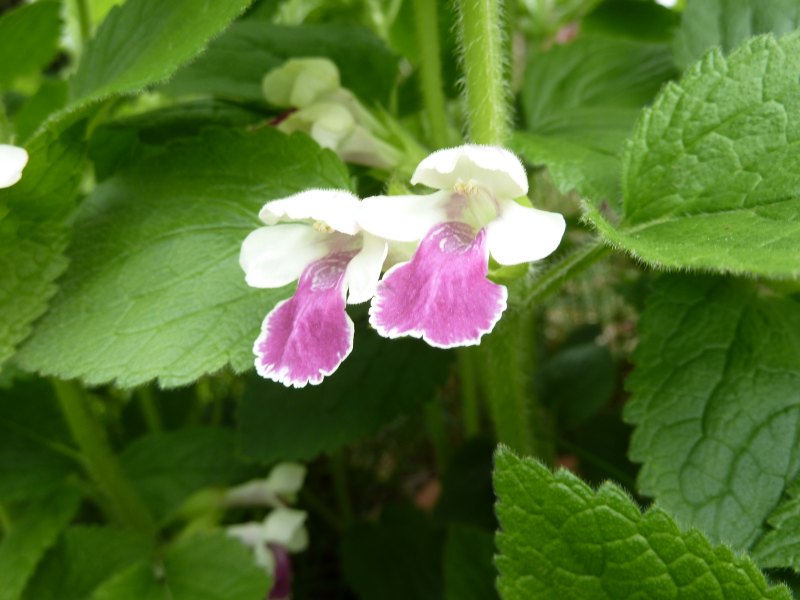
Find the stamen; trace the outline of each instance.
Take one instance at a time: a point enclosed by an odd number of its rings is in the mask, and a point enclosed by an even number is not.
[[[313,224],[313,228],[317,231],[323,233],[332,233],[335,231],[332,227],[325,223],[320,221],[315,221]]]

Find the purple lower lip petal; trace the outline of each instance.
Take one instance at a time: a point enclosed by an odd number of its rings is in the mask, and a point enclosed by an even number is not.
[[[355,252],[336,252],[328,255],[306,267],[298,283],[297,289],[293,297],[280,303],[267,315],[262,326],[262,333],[256,341],[254,347],[256,369],[261,376],[288,386],[303,387],[307,384],[317,384],[336,369],[352,350],[354,327],[346,312],[343,286],[346,267]]]
[[[490,282],[486,277],[488,270],[488,252],[483,229],[476,234],[470,226],[459,222],[445,222],[437,225],[428,232],[410,262],[399,265],[388,271],[379,285],[370,310],[370,322],[382,336],[391,338],[405,336],[419,337],[431,345],[444,348],[479,344],[481,336],[492,330],[506,308],[507,292],[505,287]]]

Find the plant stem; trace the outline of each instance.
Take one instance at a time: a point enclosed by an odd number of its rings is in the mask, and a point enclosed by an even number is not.
[[[88,396],[84,389],[72,381],[53,380],[53,385],[61,408],[73,437],[81,451],[86,469],[92,479],[110,503],[116,519],[123,525],[150,535],[155,535],[156,526],[149,512],[118,463],[110,448],[103,428],[94,415],[88,402]]]
[[[480,413],[478,397],[475,357],[475,349],[467,347],[458,350],[458,368],[460,388],[460,394],[462,401],[462,413],[465,434],[467,438],[477,435],[480,429]]]
[[[507,139],[509,127],[508,87],[506,83],[507,66],[506,46],[504,39],[506,33],[503,21],[503,0],[458,0],[460,19],[460,38],[465,76],[465,91],[469,116],[469,132],[471,140],[476,143],[502,145]]]
[[[604,258],[612,252],[612,248],[606,245],[599,239],[579,249],[556,264],[539,276],[528,290],[522,301],[518,303],[518,307],[526,308],[535,303],[539,302],[558,290],[561,286]]]
[[[438,0],[413,0],[413,7],[415,20],[416,36],[421,58],[420,67],[420,86],[426,113],[429,120],[430,130],[430,141],[437,149],[449,145],[448,127],[445,98],[443,89],[442,70],[440,50],[438,14]]]
[[[148,429],[151,432],[159,432],[163,431],[163,426],[160,414],[158,410],[152,388],[145,386],[138,389],[135,393],[144,419]]]
[[[353,517],[353,512],[347,477],[347,465],[343,449],[331,454],[329,465],[334,487],[334,491],[339,508],[340,516],[340,520],[346,529],[352,521]]]
[[[90,9],[88,0],[75,0],[78,17],[79,27],[81,39],[81,48],[84,49],[92,35],[92,25]]]
[[[528,373],[533,367],[532,354],[534,350],[534,339],[532,327],[532,312],[522,312],[506,314],[491,334],[484,339],[479,347],[479,360],[475,362],[481,370],[481,382],[498,442],[506,444],[518,453],[526,455],[533,454],[537,448],[532,423],[535,405]]]
[[[439,473],[443,473],[447,466],[449,456],[444,413],[444,408],[441,397],[438,395],[432,400],[423,406],[425,422],[432,442],[436,462]]]

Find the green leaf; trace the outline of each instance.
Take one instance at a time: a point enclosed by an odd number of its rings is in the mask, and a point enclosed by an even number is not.
[[[84,158],[84,147],[80,123],[66,131],[60,138],[48,132],[34,140],[28,148],[30,159],[20,182],[9,188],[0,190],[0,214],[3,208],[9,211],[0,221],[0,365],[12,356],[17,345],[30,334],[32,322],[46,310],[49,298],[57,291],[53,281],[63,272],[68,263],[63,253],[68,243],[70,231],[67,222],[73,211]]]
[[[336,372],[319,385],[296,390],[253,376],[249,380],[245,394],[239,408],[238,429],[242,450],[248,457],[264,462],[311,459],[323,452],[331,451],[365,436],[375,433],[383,424],[431,399],[448,374],[451,355],[414,340],[386,340],[364,327],[357,326],[353,352]]]
[[[246,477],[248,471],[236,457],[233,432],[227,430],[215,429],[184,429],[176,432],[150,434],[137,440],[125,449],[120,456],[121,465],[132,483],[138,490],[145,503],[157,519],[168,517],[185,500],[193,493],[205,487],[229,485]]]
[[[19,110],[15,112],[13,119],[14,126],[19,140],[26,140],[31,137],[42,123],[52,114],[63,108],[66,104],[68,97],[68,86],[66,81],[55,79],[48,79],[43,81],[37,92],[26,101]]]
[[[119,386],[134,386],[155,378],[165,387],[184,385],[229,363],[239,372],[252,366],[252,345],[264,316],[276,302],[286,297],[291,290],[256,290],[247,286],[237,260],[241,242],[259,224],[257,213],[265,201],[312,187],[348,188],[348,172],[336,156],[300,134],[288,137],[268,127],[248,133],[217,130],[163,147],[163,151],[104,182],[83,204],[75,224],[75,241],[70,251],[71,266],[53,305],[18,358],[27,369],[68,378],[79,377],[92,384],[115,380]]]
[[[95,590],[89,600],[257,600],[266,597],[271,582],[264,569],[256,565],[250,552],[244,545],[221,532],[197,534],[184,538],[168,549],[163,559],[157,563],[140,563],[112,578]]]
[[[76,471],[79,465],[67,428],[48,382],[39,379],[31,381],[16,381],[10,389],[0,389],[0,474],[0,503],[33,498],[50,491],[63,483],[65,479]]]
[[[676,34],[674,41],[674,50],[675,60],[679,67],[685,68],[699,59],[711,48],[719,48],[726,55],[749,38],[760,34],[769,33],[780,35],[791,32],[800,27],[800,5],[794,0],[688,0],[684,11],[680,29]]]
[[[791,599],[789,590],[781,586],[769,586],[757,568],[747,557],[737,556],[726,546],[713,547],[697,530],[681,532],[669,515],[658,507],[642,513],[625,492],[612,483],[606,483],[595,491],[565,469],[554,473],[533,459],[521,459],[503,447],[496,455],[495,486],[498,498],[497,511],[502,526],[495,539],[501,554],[495,558],[499,573],[498,588],[503,600],[522,600],[562,598],[677,600],[704,599]]]
[[[149,539],[142,534],[105,527],[71,526],[65,530],[55,546],[48,553],[25,591],[24,600],[85,600],[104,581],[138,562],[146,560],[153,550]]]
[[[654,42],[670,42],[674,35],[674,29],[680,25],[680,17],[678,12],[664,7],[654,2],[635,0],[605,0],[588,15],[581,20],[580,27],[581,34],[602,35]]]
[[[531,163],[546,165],[563,193],[575,188],[580,194],[617,203],[620,195],[621,168],[619,158],[624,141],[630,133],[641,107],[653,98],[662,84],[674,75],[668,46],[597,36],[582,36],[570,44],[559,46],[537,56],[528,63],[522,95],[522,107],[527,131],[514,135],[512,146]]]
[[[624,211],[618,225],[614,216],[602,216],[597,203],[587,206],[589,218],[608,241],[644,261],[660,266],[754,273],[784,278],[800,274],[800,227],[796,224],[800,208],[800,142],[800,97],[797,93],[797,82],[800,78],[800,35],[790,35],[776,42],[771,36],[753,39],[726,59],[715,49],[689,71],[679,83],[665,86],[652,108],[646,109],[625,152],[623,177]]]
[[[441,600],[443,591],[442,568],[442,557],[443,537],[424,514],[409,507],[397,507],[386,509],[377,523],[359,523],[346,532],[342,540],[341,553],[342,567],[345,579],[360,600]]]
[[[795,572],[800,572],[800,526],[800,482],[796,480],[787,491],[787,497],[771,514],[767,519],[771,529],[757,542],[752,551],[753,558],[764,568],[778,568],[791,567]]]
[[[658,503],[683,523],[701,528],[713,540],[722,541],[737,549],[747,549],[764,531],[764,524],[790,484],[800,473],[800,452],[795,434],[800,420],[800,302],[761,294],[752,282],[705,277],[674,276],[658,279],[640,322],[641,341],[632,358],[636,367],[627,384],[632,394],[625,413],[628,420],[637,426],[629,449],[632,460],[644,463],[639,476],[640,491],[657,499]]]
[[[230,0],[223,2],[210,2],[206,0],[128,0],[125,4],[113,8],[105,19],[83,55],[77,71],[72,81],[71,98],[76,102],[84,103],[117,94],[136,92],[151,84],[167,79],[180,66],[198,55],[211,39],[217,35],[250,4],[252,0]]]
[[[209,100],[197,100],[173,105],[105,123],[94,130],[89,145],[89,156],[93,163],[98,180],[105,180],[116,172],[148,156],[160,154],[163,150],[162,146],[177,139],[195,137],[201,134],[204,129],[219,127],[240,129],[263,120],[263,116],[233,104]]]
[[[80,497],[77,491],[69,487],[62,487],[51,494],[32,502],[26,506],[17,519],[12,520],[10,529],[6,532],[0,544],[0,600],[18,600],[42,557],[74,515],[78,508]]]
[[[265,21],[246,20],[234,24],[226,33],[213,43],[202,57],[179,72],[165,89],[172,94],[208,94],[260,102],[264,102],[261,84],[263,76],[270,70],[279,66],[288,58],[308,56],[324,56],[330,58],[340,69],[342,85],[350,89],[365,101],[387,103],[397,77],[398,61],[396,56],[373,34],[367,28],[345,24],[308,25],[289,27],[273,25]]]
[[[444,580],[446,600],[495,600],[499,598],[494,583],[496,576],[494,565],[494,542],[492,533],[474,527],[456,526],[449,529],[444,552]]]
[[[0,89],[8,87],[16,78],[33,74],[39,71],[52,60],[56,53],[61,29],[60,2],[45,0],[41,0],[34,4],[23,5],[0,16],[0,82]]]

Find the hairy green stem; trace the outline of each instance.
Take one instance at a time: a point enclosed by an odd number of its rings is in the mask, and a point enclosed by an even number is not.
[[[469,136],[474,143],[502,145],[506,142],[509,131],[509,110],[507,76],[506,34],[503,17],[503,0],[458,0],[460,19],[460,39],[465,79],[465,91],[469,116]]]
[[[155,535],[156,526],[149,512],[136,491],[126,476],[111,450],[103,428],[91,410],[86,392],[77,382],[69,381],[53,380],[53,385],[61,408],[74,440],[78,445],[84,460],[84,467],[109,503],[116,519],[120,524],[150,535]]]
[[[417,44],[419,48],[421,58],[420,67],[420,86],[426,113],[430,128],[430,141],[437,149],[449,145],[449,140],[446,104],[443,88],[438,16],[437,12],[439,0],[413,0]]]
[[[92,25],[91,14],[88,0],[75,0],[81,40],[81,47],[84,49],[92,35]]]
[[[606,245],[599,239],[579,249],[539,275],[531,287],[527,288],[525,296],[517,305],[526,308],[533,304],[541,301],[559,289],[564,284],[607,256],[612,252],[612,248]]]
[[[480,370],[480,379],[498,442],[506,444],[518,453],[525,455],[534,454],[537,450],[532,422],[536,404],[529,375],[532,368],[535,347],[533,331],[533,315],[529,311],[505,315],[491,334],[482,340],[476,365]]]

